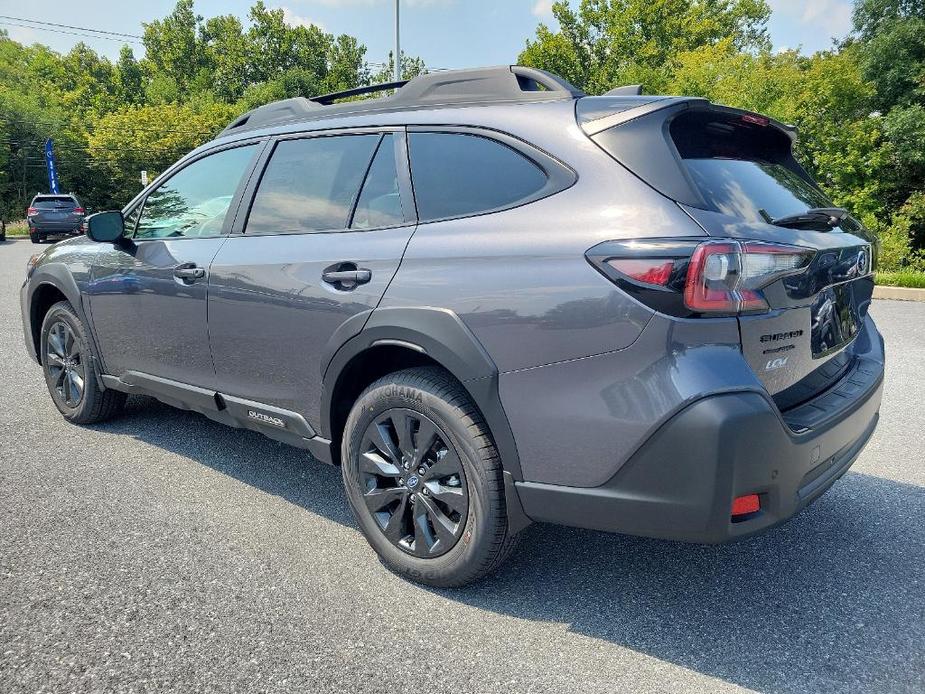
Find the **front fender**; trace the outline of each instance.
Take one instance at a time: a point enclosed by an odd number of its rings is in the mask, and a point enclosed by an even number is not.
[[[77,281],[71,271],[65,265],[58,263],[49,263],[37,266],[24,287],[22,307],[24,325],[30,353],[38,360],[39,342],[38,335],[44,315],[39,315],[39,305],[36,300],[44,288],[52,287],[62,294],[71,305],[83,324],[88,338],[92,358],[100,365],[99,372],[104,371],[94,333]]]

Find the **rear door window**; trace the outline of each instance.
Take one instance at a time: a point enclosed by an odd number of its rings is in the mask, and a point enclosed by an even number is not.
[[[423,221],[468,216],[512,207],[531,198],[547,185],[547,177],[543,169],[515,149],[497,141],[481,136],[458,133],[426,133],[416,132],[409,135],[411,171],[419,219]]]
[[[368,173],[355,209],[351,225],[351,229],[370,229],[398,225],[405,221],[401,201],[398,174],[396,163],[394,137],[388,133],[382,139]]]
[[[372,134],[329,136],[279,141],[259,183],[246,226],[246,234],[270,234],[341,230],[347,227],[353,206],[381,137],[377,132]],[[380,194],[372,197],[379,197],[387,193],[384,186]]]

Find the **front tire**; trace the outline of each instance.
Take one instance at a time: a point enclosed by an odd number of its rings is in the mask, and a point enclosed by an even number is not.
[[[443,369],[428,367],[401,371],[381,377],[361,394],[349,414],[342,442],[342,472],[348,500],[361,530],[386,567],[414,581],[437,587],[457,587],[476,581],[496,569],[512,550],[516,539],[508,532],[502,466],[485,422],[463,387]]]
[[[63,301],[53,305],[45,315],[41,329],[40,356],[47,387],[54,403],[65,419],[76,424],[91,424],[107,420],[119,413],[125,404],[126,394],[117,391],[100,389],[97,365],[90,352],[87,334],[80,319],[69,302]]]

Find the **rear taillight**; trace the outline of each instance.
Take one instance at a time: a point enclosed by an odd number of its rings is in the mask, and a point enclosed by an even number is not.
[[[589,249],[587,259],[607,277],[651,307],[662,312],[678,316],[723,315],[767,311],[769,306],[761,290],[782,277],[803,271],[813,259],[815,251],[795,246],[757,241],[684,239],[657,239],[607,242]]]
[[[83,215],[85,212],[84,208],[80,207],[76,207],[73,209],[73,213],[79,214]]]
[[[806,267],[814,256],[814,251],[792,246],[760,242],[720,241],[703,243],[695,249],[688,268],[684,291],[684,303],[691,311],[699,313],[721,313],[725,314],[764,311],[770,308],[759,290],[780,278]]]
[[[34,207],[30,207],[28,208],[27,209],[27,216],[32,216],[38,214],[38,209]]]
[[[622,274],[635,281],[651,285],[666,286],[670,278],[674,263],[671,259],[620,258],[608,259],[607,264]]]

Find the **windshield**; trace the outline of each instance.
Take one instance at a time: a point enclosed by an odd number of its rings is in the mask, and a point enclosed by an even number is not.
[[[824,194],[795,172],[782,164],[744,159],[700,158],[684,159],[688,170],[700,192],[709,204],[722,213],[749,221],[766,221],[804,212],[810,208],[831,207],[832,203]]]

